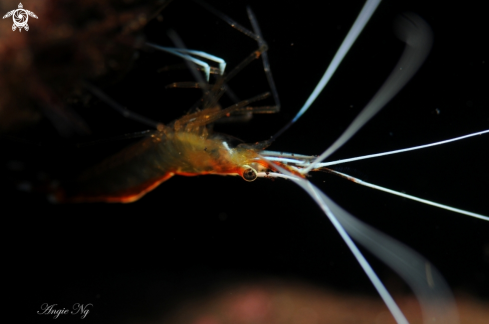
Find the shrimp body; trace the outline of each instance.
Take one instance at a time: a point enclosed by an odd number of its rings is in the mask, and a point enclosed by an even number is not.
[[[56,200],[60,202],[121,202],[126,203],[135,201],[154,188],[174,175],[193,176],[210,174],[227,175],[239,175],[249,182],[256,178],[256,172],[274,168],[267,162],[259,157],[259,151],[264,148],[264,144],[247,145],[241,144],[231,149],[227,135],[209,133],[205,125],[199,125],[221,109],[206,109],[199,112],[185,116],[160,130],[149,132],[147,137],[135,144],[108,158],[93,168],[86,171],[68,186],[62,189],[56,193]]]

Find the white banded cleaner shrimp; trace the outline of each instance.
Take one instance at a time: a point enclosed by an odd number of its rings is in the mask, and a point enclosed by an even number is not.
[[[252,191],[246,186],[246,192],[240,191],[232,185],[227,184],[234,179],[223,179],[212,177],[212,179],[199,179],[195,178],[185,179],[178,179],[185,183],[181,185],[173,184],[181,189],[174,189],[179,196],[185,196],[185,200],[181,201],[177,200],[175,196],[170,194],[172,203],[181,206],[177,215],[172,215],[168,222],[174,222],[184,225],[174,219],[180,216],[188,220],[189,218],[199,226],[206,222],[201,219],[215,219],[216,223],[212,226],[200,228],[203,231],[194,231],[186,226],[181,227],[182,231],[177,233],[182,234],[187,230],[188,234],[180,236],[173,233],[169,233],[170,224],[165,224],[164,229],[159,228],[164,232],[159,234],[159,239],[154,239],[145,238],[144,243],[135,243],[139,247],[145,246],[147,248],[153,245],[148,243],[153,243],[159,247],[153,251],[164,249],[163,255],[168,258],[175,260],[183,260],[174,255],[174,253],[190,254],[193,258],[193,262],[183,262],[179,265],[188,271],[193,271],[189,269],[202,269],[203,272],[216,269],[239,269],[242,271],[256,271],[264,273],[287,274],[307,273],[306,277],[313,278],[323,277],[327,272],[331,278],[340,278],[340,274],[347,274],[350,285],[357,285],[362,286],[365,284],[359,282],[365,279],[362,274],[353,274],[357,266],[353,260],[348,261],[349,255],[347,251],[343,250],[342,243],[333,239],[338,236],[333,230],[323,229],[330,226],[325,220],[321,219],[314,225],[310,223],[306,224],[306,220],[310,214],[316,214],[320,219],[320,215],[315,206],[305,206],[304,201],[309,201],[309,198],[294,190],[292,184],[283,184],[278,180],[272,183],[266,181],[254,182]],[[333,182],[335,186],[331,191],[336,191],[341,197],[336,197],[335,193],[331,193],[335,200],[347,199],[344,205],[340,202],[339,204],[344,206],[354,214],[382,229],[394,237],[398,236],[409,245],[422,252],[439,267],[442,273],[446,273],[443,268],[454,268],[454,266],[440,267],[440,258],[445,261],[449,258],[445,255],[440,257],[440,253],[450,254],[452,255],[461,249],[460,244],[455,242],[455,238],[450,237],[447,242],[442,240],[439,232],[443,229],[453,231],[452,235],[458,234],[459,230],[462,226],[460,222],[467,225],[471,224],[476,227],[471,229],[472,239],[477,240],[475,238],[477,231],[482,231],[486,225],[469,220],[461,216],[453,215],[443,211],[434,211],[432,207],[415,205],[416,203],[406,202],[399,198],[388,198],[386,194],[378,193],[367,193],[367,189],[351,189],[353,191],[342,191],[341,187],[348,187],[348,190],[352,187],[356,187],[353,184],[347,183],[343,185],[339,182],[345,183],[343,179],[334,179],[334,177],[326,176],[322,179],[321,175],[313,175],[312,181],[318,181],[321,186],[329,187],[328,182]],[[323,135],[317,134],[318,138],[308,141],[306,136],[301,136],[299,143],[290,142],[292,146],[297,145],[301,146],[298,150],[294,147],[290,148],[281,148],[285,151],[308,153],[312,150],[308,148],[301,148],[304,146],[316,145],[320,147],[311,151],[315,153],[320,153],[327,145],[323,145],[322,140],[318,139]],[[184,242],[190,242],[190,239],[194,240],[203,246],[193,248],[201,251],[208,251],[207,257],[197,257],[198,253],[194,250],[190,248],[184,248],[179,250],[180,252],[169,252],[169,247],[161,247],[161,240],[168,243],[172,242],[169,237],[178,242],[177,246],[184,244]],[[342,148],[347,151],[340,157],[347,157],[364,153],[353,152],[351,155],[348,145],[355,146],[350,150],[357,149],[362,150],[369,149],[366,153],[372,153],[384,150],[370,150],[371,142],[378,143],[383,142],[374,137],[369,143],[369,147],[365,147],[362,140],[367,140],[368,136],[364,135],[367,131],[364,133],[360,132],[357,136],[357,141],[360,141],[360,145],[355,145],[355,137],[351,143]],[[141,206],[123,206],[131,211],[132,215],[138,215],[138,217],[147,217],[146,226],[151,219],[165,217],[165,215],[158,215],[158,209],[148,208]],[[132,261],[137,261],[154,268],[158,266],[156,262],[151,261],[141,262],[144,259],[136,256],[136,252],[131,252],[129,243],[125,243],[127,238],[125,235],[113,233],[110,235],[125,248],[129,249],[128,253]],[[383,164],[379,161],[368,162],[364,161],[354,164],[359,165],[365,162],[368,167],[361,167],[361,173],[367,170],[370,182],[373,182],[374,172],[371,172],[370,165],[375,171],[375,167],[383,169],[378,171],[381,173],[390,174],[386,166],[377,166],[377,164]],[[402,133],[400,130],[408,124],[413,125],[405,120],[402,123],[395,125],[395,118],[390,115],[387,119],[391,126],[386,129],[394,132],[389,138],[395,138],[398,131]],[[419,105],[419,100],[413,94],[412,99],[408,94],[405,98],[403,94],[406,90],[410,94],[416,91],[411,92],[409,88],[417,82],[418,78],[416,78],[408,85],[408,89],[403,90],[400,95],[403,100]],[[156,191],[144,199],[154,200],[156,202],[165,204],[163,197],[170,195],[166,192],[159,196]],[[375,121],[382,118],[383,111],[367,125],[366,130],[372,123],[376,123],[372,127],[377,129],[373,133],[382,133],[381,129],[376,126],[381,123]],[[115,228],[125,228],[129,229],[129,220],[117,220],[126,225],[117,224]],[[423,170],[422,166],[409,175],[410,179],[415,179]],[[273,58],[271,58],[272,67],[277,79],[282,80],[286,80],[285,76],[281,77],[277,77],[277,69],[274,64]],[[391,230],[384,228],[385,224],[396,225],[392,223],[394,218],[396,218],[397,227]],[[214,188],[212,197],[203,197],[202,191],[212,191],[208,188]],[[327,115],[322,119],[321,124],[324,125],[324,120],[334,119],[333,114],[328,111]],[[305,132],[299,128],[301,124],[298,124],[287,133],[292,133],[294,129],[298,129],[298,132],[303,131],[303,134],[310,134],[310,132]],[[412,171],[413,165],[408,165],[410,166],[402,169],[401,175],[406,173]],[[352,59],[343,63],[342,68],[336,75],[339,76],[342,70],[347,70],[347,63],[354,60]],[[227,216],[226,221],[219,222],[219,213],[226,213]],[[432,246],[433,234],[439,240],[444,242]],[[436,28],[429,19],[425,17],[435,30],[435,47],[438,36]],[[460,171],[461,165],[457,164],[449,169],[451,172],[455,170]],[[445,250],[447,244],[456,244],[456,249],[449,249],[450,251]],[[443,116],[450,109],[440,107],[441,112],[439,116]],[[397,158],[391,157],[399,164],[407,158],[401,157]],[[413,228],[408,228],[412,223],[416,224],[416,217],[420,217],[420,222]],[[145,237],[148,233],[156,234],[157,230],[145,229]],[[327,100],[334,95],[326,95],[327,90],[320,99]],[[286,139],[285,141],[291,137],[298,137],[291,134],[289,138],[286,132],[280,140]],[[396,109],[395,105],[399,102],[395,99],[390,105],[394,111]],[[446,137],[439,137],[435,133],[436,138],[432,139],[428,142],[448,138]],[[195,207],[184,203],[192,196],[192,203]],[[456,175],[449,172],[451,181],[455,181]],[[368,30],[367,28],[360,38],[365,40]],[[288,207],[284,211],[279,208],[287,202]],[[220,212],[214,206],[216,199],[219,203]],[[461,149],[468,149],[466,144],[457,145]],[[427,216],[417,215],[421,213],[419,210],[423,210],[428,214]],[[116,258],[120,261],[119,265],[128,265],[122,259]],[[320,109],[317,108],[308,112],[309,115],[313,114]],[[97,209],[108,210],[107,206],[97,206]],[[426,240],[431,243],[423,243],[422,236],[428,236]],[[293,74],[292,69],[289,61],[289,66],[288,75]],[[143,209],[149,212],[152,216],[144,216]],[[294,89],[297,89],[299,83],[303,86],[301,82],[294,82]],[[371,202],[374,205],[371,212],[367,209]],[[421,161],[418,163],[424,163],[426,169],[429,168],[425,165],[432,161]],[[416,127],[416,135],[421,136],[421,131]],[[413,145],[408,143],[408,145],[397,146],[394,148],[401,148]],[[385,217],[378,215],[383,213],[384,207],[387,213]],[[242,180],[237,178],[238,185],[243,186]],[[436,226],[442,227],[438,230],[435,230],[435,235],[432,229]],[[477,161],[469,162],[476,169],[476,165]],[[135,225],[137,229],[144,230],[143,225],[139,226]],[[421,144],[428,143],[424,141],[419,141],[413,144]],[[171,214],[170,209],[163,207],[165,211]],[[421,74],[429,63],[421,68]],[[316,102],[315,106],[327,106]],[[394,179],[385,179],[384,181],[399,181]],[[91,208],[84,206],[79,208],[87,210]],[[476,184],[484,183],[478,178]],[[265,188],[256,188],[257,183]],[[304,123],[309,123],[308,119],[300,121]],[[361,201],[364,197],[372,201]],[[484,123],[479,117],[477,123]],[[282,192],[278,192],[277,186],[280,186]],[[273,47],[273,42],[269,40],[270,47]],[[126,270],[127,271],[137,273],[137,270]],[[274,145],[280,146],[278,139]],[[345,284],[346,280],[341,280],[341,285]],[[226,11],[228,15],[235,17],[233,14]],[[310,129],[323,129],[315,126]],[[375,91],[375,89],[369,93],[370,97]],[[405,189],[409,193],[415,193],[411,190]],[[123,253],[116,253],[115,255],[123,256]],[[364,55],[367,49],[364,49],[361,54]],[[379,218],[375,221],[370,218],[377,218],[377,214]],[[262,26],[263,31],[266,35],[265,27]],[[111,207],[116,209],[123,211],[118,207]],[[339,257],[340,262],[333,259]],[[452,150],[447,149],[451,156]],[[323,184],[320,179],[321,179],[327,181]],[[253,122],[263,117],[259,116]],[[222,192],[224,187],[228,192]],[[412,234],[416,228],[417,234]],[[438,248],[440,250],[429,253]],[[453,262],[458,263],[453,260],[444,262]],[[294,80],[303,80],[298,77]],[[456,135],[462,135],[465,133],[453,134]],[[423,180],[414,180],[415,183]],[[429,153],[420,152],[421,155]],[[304,77],[304,72],[299,73]],[[472,101],[477,102],[477,97]],[[435,117],[436,112],[430,117]],[[309,122],[314,125],[314,120]],[[452,230],[448,229],[453,224]],[[334,106],[331,102],[328,106]],[[453,126],[445,128],[453,129]],[[441,188],[434,191],[438,191],[445,188]],[[371,199],[379,199],[376,202]],[[199,214],[194,217],[191,214]],[[276,251],[282,249],[282,253]],[[355,13],[351,19],[354,20]],[[356,50],[354,46],[352,53]],[[474,261],[465,260],[470,263]],[[280,148],[273,148],[280,151]],[[103,227],[108,230],[110,227]],[[295,46],[299,46],[296,41]],[[430,220],[429,217],[436,218]],[[229,249],[225,246],[229,244]],[[146,256],[150,253],[146,251]],[[480,273],[480,268],[476,271]],[[482,141],[480,138],[475,140]],[[132,265],[129,269],[136,266]],[[260,13],[257,14],[260,19]],[[381,64],[375,64],[376,67]],[[419,118],[413,118],[415,121]],[[325,130],[326,133],[331,130]],[[389,165],[394,163],[385,163]],[[151,202],[148,201],[148,207]],[[224,230],[229,233],[223,233]],[[341,264],[345,258],[344,264]],[[383,28],[388,29],[385,25]],[[369,99],[368,95],[365,100]],[[192,183],[197,180],[196,184]],[[280,92],[280,84],[278,86]],[[161,188],[157,190],[165,190]],[[384,221],[384,225],[380,224]],[[423,251],[427,248],[427,252]],[[450,284],[450,276],[448,280]],[[238,20],[243,22],[243,19]],[[307,96],[307,91],[304,96]],[[284,102],[283,94],[282,101]],[[467,203],[462,201],[462,204]],[[461,205],[456,205],[464,208]],[[332,283],[333,287],[336,284]],[[369,285],[366,282],[365,286]],[[434,200],[437,199],[429,197]],[[62,207],[63,209],[69,207]],[[482,213],[484,211],[479,209]],[[224,11],[224,9],[218,8]],[[461,270],[459,269],[459,275]],[[399,165],[398,167],[403,168]],[[303,269],[308,268],[308,270]]]

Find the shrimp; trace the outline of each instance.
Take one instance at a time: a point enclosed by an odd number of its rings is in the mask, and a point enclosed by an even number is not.
[[[267,181],[244,184],[239,180],[216,177],[200,177],[189,179],[182,177],[158,187],[135,204],[110,207],[117,218],[106,215],[113,224],[106,228],[111,240],[118,244],[112,251],[113,264],[108,261],[96,262],[92,256],[89,263],[113,274],[134,273],[139,284],[141,274],[155,268],[159,275],[148,275],[161,280],[161,272],[175,278],[187,278],[197,275],[205,279],[229,271],[306,278],[319,285],[372,293],[357,265],[322,215],[291,182]],[[475,280],[485,283],[484,278],[478,279],[488,269],[482,255],[488,227],[480,222],[363,188],[358,188],[352,183],[323,174],[316,174],[311,179],[349,211],[420,251],[446,274],[450,284],[458,288],[469,281],[476,288]],[[469,98],[475,107],[481,107],[485,95],[467,90],[447,91],[452,86],[449,68],[435,69],[440,64],[431,60],[399,96],[346,146],[336,153],[338,158],[354,156],[432,142],[487,128],[487,114],[479,109],[457,112],[451,110],[467,104]],[[432,200],[449,202],[454,205],[484,213],[487,209],[475,192],[462,186],[472,182],[474,190],[484,184],[485,174],[478,175],[475,183],[461,168],[468,160],[461,156],[470,156],[469,168],[483,171],[482,156],[473,152],[487,144],[482,136],[457,145],[455,149],[441,147],[378,160],[354,162],[351,167],[378,179],[377,183],[410,193],[427,193]],[[281,55],[287,62],[274,69],[280,93],[285,81],[294,85],[286,94],[289,107],[299,107],[322,74],[312,75],[323,58],[323,44],[337,48],[348,27],[338,30],[336,24],[346,24],[337,13],[350,12],[350,23],[356,14],[349,8],[337,8],[329,14],[308,7],[308,29],[289,21],[295,29],[303,31],[283,45]],[[358,98],[351,99],[352,93],[341,93],[336,88],[360,78],[357,74],[348,74],[347,66],[355,60],[351,57],[336,75],[347,74],[344,79],[336,79],[316,103],[315,107],[273,146],[276,151],[321,152],[346,126],[360,107],[375,91],[372,81],[347,89],[359,89]],[[388,21],[374,21],[366,30],[356,46],[369,46],[357,56],[368,56],[351,69],[356,72],[362,68],[375,68],[371,73],[383,68],[384,61],[371,65],[370,60],[388,60],[390,52],[383,53],[364,39],[375,30],[387,30]],[[268,134],[262,135],[259,127],[254,127],[249,142],[270,136],[269,128],[278,127],[265,115],[253,121],[255,126],[264,117]],[[101,205],[80,205],[88,220],[99,221],[89,213],[107,211],[108,207]],[[279,27],[281,35],[291,31],[285,22],[274,21],[265,31]],[[467,69],[468,56],[461,62],[457,56],[443,64],[457,64],[458,71]],[[324,44],[311,30],[334,29],[332,39],[324,35]],[[382,278],[393,278],[392,274],[380,265],[373,263]],[[298,17],[299,7],[292,7],[284,17]],[[302,60],[290,60],[298,51],[307,52]],[[311,35],[315,37],[306,47],[300,40]],[[440,52],[451,53],[439,50],[432,55],[444,60],[448,59]],[[85,236],[76,235],[84,245],[90,242]],[[458,96],[465,98],[459,104],[449,101]],[[366,54],[371,47],[380,58]],[[470,233],[470,240],[463,240],[464,230]],[[431,89],[436,80],[442,83],[439,88]],[[474,125],[463,124],[474,116]],[[229,11],[221,9],[233,17],[240,16]],[[440,152],[448,154],[449,158],[440,158]],[[474,251],[478,254],[473,258],[466,255]],[[284,39],[277,36],[278,42],[285,43]],[[454,151],[463,152],[454,158]],[[466,32],[481,32],[482,28]],[[476,87],[470,77],[467,82]],[[314,10],[321,14],[314,18]],[[435,23],[435,37],[439,37]],[[403,113],[392,113],[397,108]],[[432,178],[438,173],[443,175],[438,178]],[[85,268],[84,273],[95,273]],[[155,221],[163,218],[164,224]],[[459,260],[465,262],[462,269]],[[276,74],[286,70],[287,74]]]
[[[278,171],[273,165],[278,164],[301,177],[300,172],[281,163],[269,163],[259,157],[258,153],[271,144],[271,141],[264,141],[251,145],[241,144],[234,148],[229,147],[230,140],[223,135],[210,133],[207,126],[223,118],[238,113],[256,112],[263,113],[273,112],[279,107],[250,107],[251,103],[268,97],[268,93],[237,103],[225,109],[220,109],[217,101],[225,92],[225,84],[240,70],[267,50],[267,46],[263,43],[258,50],[251,53],[245,60],[226,76],[221,78],[208,90],[204,90],[203,105],[202,109],[181,118],[168,125],[157,125],[157,131],[147,133],[145,139],[113,156],[80,176],[75,183],[76,193],[71,197],[64,191],[58,191],[57,201],[83,201],[132,202],[137,200],[160,184],[174,175],[192,176],[209,174],[232,175],[241,175],[245,181],[255,181],[258,172]]]
[[[203,110],[183,117],[155,133],[151,133],[147,139],[115,156],[82,177],[81,182],[89,182],[88,191],[92,196],[75,196],[75,199],[129,202],[136,200],[175,174],[184,175],[219,174],[240,174],[247,182],[256,179],[257,171],[265,171],[266,176],[279,176],[275,173],[269,174],[268,171],[285,172],[284,176],[292,179],[306,190],[321,206],[366,272],[399,324],[404,323],[406,319],[385,289],[343,228],[347,229],[348,233],[397,271],[409,283],[423,303],[423,307],[429,307],[434,300],[449,298],[449,294],[436,270],[430,270],[438,287],[438,292],[431,291],[429,287],[424,288],[422,280],[413,274],[423,270],[419,264],[428,263],[422,258],[390,240],[376,233],[347,214],[309,183],[301,178],[302,174],[315,169],[312,158],[261,151],[272,143],[267,142],[229,148],[227,140],[219,136],[210,136],[206,125],[231,114],[248,110],[256,112],[261,109],[247,107],[251,102],[264,98],[265,95],[239,103],[221,111],[215,104],[222,94],[222,84],[226,83],[232,78],[228,76],[217,81],[210,92],[205,92]],[[373,107],[381,108],[404,84],[417,69],[427,54],[430,40],[428,28],[420,18],[411,15],[408,18],[415,27],[402,27],[401,33],[412,48],[406,51],[398,66],[406,71],[402,75],[395,71],[385,83],[391,91],[380,90],[365,110],[358,116],[372,116],[375,112]],[[441,317],[455,321],[456,315],[448,315],[449,300],[446,305],[436,306],[428,316]],[[387,249],[386,241],[392,248],[389,253],[394,254],[414,266],[408,269],[396,260],[381,253],[380,245]],[[266,47],[263,42],[259,49],[228,75],[233,76],[243,66],[266,51]],[[376,7],[375,1],[369,1],[362,11],[359,17]],[[339,140],[332,145],[330,155],[344,144]],[[339,139],[345,137],[349,130],[354,133],[357,118]],[[122,170],[125,175],[123,182],[118,182]],[[327,151],[317,159],[322,160],[328,155]],[[367,232],[370,237],[368,241],[363,240]],[[307,103],[294,120],[307,108]],[[272,162],[272,158],[283,163],[279,166],[277,162]],[[486,216],[478,215],[482,219],[489,220]],[[363,19],[359,18],[354,26]],[[268,158],[263,160],[260,154]],[[103,183],[110,183],[109,188]],[[273,111],[267,107],[266,112]],[[299,169],[307,165],[303,171]],[[237,23],[230,22],[234,27]]]

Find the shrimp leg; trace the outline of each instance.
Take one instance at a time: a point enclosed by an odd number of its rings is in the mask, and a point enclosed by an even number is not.
[[[219,68],[216,72],[221,75],[225,72],[226,63],[223,59],[213,55],[201,51],[191,50],[183,48],[174,48],[161,46],[147,42],[145,45],[152,48],[169,53],[182,58],[193,63],[202,67],[206,76],[206,80],[208,83],[211,72],[215,72],[207,63],[201,60],[195,58],[190,55],[198,56],[215,62],[219,63]]]

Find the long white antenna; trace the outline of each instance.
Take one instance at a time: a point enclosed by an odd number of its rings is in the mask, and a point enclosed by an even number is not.
[[[399,61],[385,82],[361,112],[335,142],[324,152],[315,161],[320,162],[329,156],[348,141],[355,133],[396,95],[413,76],[425,60],[431,48],[432,38],[431,30],[427,23],[417,15],[409,14],[397,21],[397,29],[398,37],[402,39],[406,44],[405,49]],[[315,168],[315,163],[301,171],[306,173]]]

